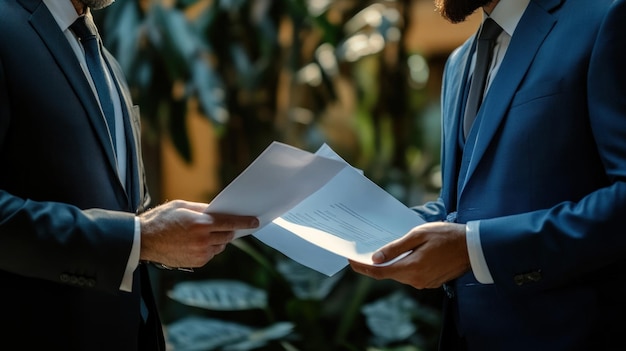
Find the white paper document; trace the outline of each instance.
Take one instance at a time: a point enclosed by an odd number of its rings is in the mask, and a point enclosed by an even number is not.
[[[253,230],[244,230],[236,233],[237,238],[251,233],[259,240],[290,258],[308,267],[330,276],[347,266],[347,258],[372,265],[371,256],[380,247],[402,236],[414,227],[425,222],[421,217],[367,178],[358,170],[351,166],[325,145],[315,154],[304,151],[275,141],[210,203],[207,212],[258,216],[261,226]]]

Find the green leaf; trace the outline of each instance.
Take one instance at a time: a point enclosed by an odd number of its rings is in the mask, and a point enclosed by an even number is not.
[[[392,347],[378,348],[374,347],[370,347],[365,351],[422,351],[423,349],[416,346],[410,345],[403,345],[405,346]]]
[[[191,64],[193,86],[198,97],[200,105],[202,109],[209,119],[217,125],[224,125],[228,123],[230,119],[229,113],[226,107],[226,90],[224,84],[219,76],[203,56],[198,56]]]
[[[189,66],[198,53],[207,49],[203,38],[195,31],[193,27],[182,12],[177,10],[164,8],[163,6],[156,4],[152,7],[150,20],[154,22],[150,27],[154,30],[152,35],[151,42],[156,45],[162,55],[169,73],[172,80],[180,79],[188,77],[190,73]]]
[[[289,322],[279,322],[269,327],[258,330],[248,335],[246,340],[233,344],[227,346],[222,349],[225,351],[246,351],[260,348],[266,345],[270,341],[275,340],[279,340],[291,334],[294,328],[293,324]]]
[[[236,13],[240,11],[242,7],[246,4],[247,0],[220,0],[219,3],[222,8],[228,12]]]
[[[361,311],[366,317],[367,324],[370,330],[380,343],[385,344],[393,342],[405,340],[416,332],[417,326],[412,322],[412,318],[418,306],[416,302],[406,296],[401,292],[395,292],[388,296],[362,307]]]
[[[166,335],[169,344],[171,344],[176,351],[203,351],[214,350],[225,345],[235,342],[240,342],[253,333],[253,328],[240,324],[213,319],[192,316],[183,318],[168,325],[166,329]]]
[[[105,19],[102,28],[104,29],[103,38],[105,45],[113,54],[119,63],[123,71],[128,75],[132,70],[138,58],[139,37],[141,32],[142,20],[140,11],[136,2],[132,1],[124,1],[116,7],[112,7],[112,11]]]
[[[245,351],[254,349],[265,346],[269,342],[273,340],[280,340],[292,334],[294,328],[294,324],[287,322],[279,322],[265,328],[257,329],[247,326],[239,324],[215,319],[200,317],[186,317],[168,325],[166,329],[166,336],[169,342],[176,351],[205,351],[214,350]]]
[[[167,118],[168,132],[171,138],[172,142],[179,154],[185,162],[190,163],[192,160],[192,153],[190,141],[188,137],[187,124],[187,105],[185,100],[181,101],[177,101],[171,102],[169,114]]]
[[[169,291],[167,295],[174,300],[186,305],[212,310],[227,311],[234,311],[256,309],[263,309],[267,307],[267,295],[265,291],[251,286],[243,282],[231,280],[206,280],[202,281],[188,281],[179,283],[174,286],[173,290]]]
[[[252,90],[256,87],[257,75],[252,64],[252,60],[244,47],[241,43],[234,42],[229,45],[230,56],[237,73],[237,79],[242,87],[248,90]]]

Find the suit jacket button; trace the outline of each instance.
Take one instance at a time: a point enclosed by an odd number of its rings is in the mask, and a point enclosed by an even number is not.
[[[540,270],[539,270],[537,271],[536,271],[520,274],[514,276],[514,281],[516,285],[520,286],[528,283],[537,282],[541,280],[542,279],[542,275]]]
[[[443,285],[443,289],[446,295],[449,299],[453,299],[455,296],[454,290],[452,286],[447,283],[444,283]]]
[[[536,271],[528,274],[528,277],[529,281],[534,282],[539,282],[542,278],[542,276],[541,271]]]

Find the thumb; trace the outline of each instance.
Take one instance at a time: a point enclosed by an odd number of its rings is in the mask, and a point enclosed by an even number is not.
[[[392,260],[398,256],[404,253],[411,248],[403,249],[404,245],[400,242],[395,241],[382,247],[375,252],[372,256],[372,262],[375,264],[380,264]]]
[[[372,255],[372,259],[373,263],[378,264],[386,262],[394,259],[401,255],[413,250],[418,246],[422,244],[420,237],[416,232],[410,232],[402,237],[398,239],[387,244],[379,249]]]

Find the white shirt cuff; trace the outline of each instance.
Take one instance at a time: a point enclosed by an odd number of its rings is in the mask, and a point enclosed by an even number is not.
[[[471,267],[474,275],[477,281],[483,284],[493,284],[494,281],[487,265],[482,248],[480,238],[479,221],[471,221],[466,224],[466,239]]]
[[[135,217],[135,224],[133,244],[124,275],[122,281],[120,288],[121,291],[131,292],[133,283],[133,274],[139,263],[140,251],[140,231],[141,233],[140,219],[137,217]]]

